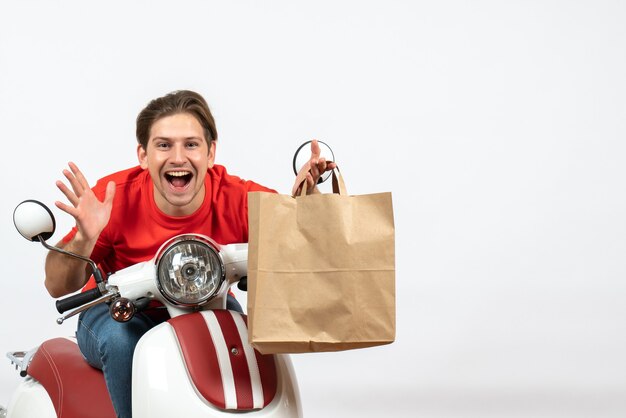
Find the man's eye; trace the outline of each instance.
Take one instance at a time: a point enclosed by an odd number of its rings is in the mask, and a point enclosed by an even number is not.
[[[195,142],[190,142],[192,143],[187,143],[187,148],[196,148],[200,145],[199,144]]]
[[[167,143],[158,143],[157,142],[156,147],[160,149],[165,149],[169,148],[169,144]]]

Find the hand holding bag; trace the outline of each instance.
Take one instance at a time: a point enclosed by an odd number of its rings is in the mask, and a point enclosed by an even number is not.
[[[395,237],[391,192],[353,196],[347,195],[344,180],[336,168],[333,172],[333,194],[306,194],[306,190],[297,197],[261,192],[251,192],[249,196],[248,323],[250,343],[262,353],[293,353],[346,350],[392,343],[395,338]]]

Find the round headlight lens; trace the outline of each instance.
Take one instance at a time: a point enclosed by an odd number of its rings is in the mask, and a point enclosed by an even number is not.
[[[200,304],[212,298],[220,288],[224,275],[223,264],[216,250],[202,241],[191,239],[184,239],[173,243],[164,251],[158,262],[157,271],[157,281],[162,294],[172,303],[180,305],[193,305]]]

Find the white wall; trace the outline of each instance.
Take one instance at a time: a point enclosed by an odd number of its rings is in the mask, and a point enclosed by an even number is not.
[[[44,338],[73,333],[75,322],[55,326],[56,312],[42,285],[44,250],[20,238],[10,221],[15,204],[32,197],[50,204],[62,197],[53,184],[68,160],[77,161],[92,182],[102,175],[135,164],[134,118],[148,100],[176,89],[193,89],[205,95],[216,116],[220,135],[217,160],[232,172],[287,192],[292,184],[291,157],[298,144],[313,137],[332,145],[351,194],[393,191],[397,236],[397,341],[390,346],[340,353],[294,356],[307,417],[623,417],[626,413],[626,335],[625,331],[626,175],[626,3],[619,1],[269,1],[23,1],[0,0],[0,117],[4,198],[0,199],[0,250],[3,273],[0,282],[0,352],[33,347]],[[19,379],[6,362],[0,365],[0,404],[6,404]],[[55,209],[59,226],[55,241],[72,225],[69,218]]]

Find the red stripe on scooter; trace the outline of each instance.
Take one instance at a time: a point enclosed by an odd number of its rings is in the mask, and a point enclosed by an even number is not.
[[[220,369],[214,344],[204,319],[200,313],[194,313],[173,318],[168,321],[173,328],[178,339],[187,369],[195,386],[207,401],[220,408],[225,409],[225,400]]]
[[[273,399],[277,391],[277,373],[274,355],[269,354],[265,356],[255,349],[254,351],[256,357],[262,384],[264,400],[264,406],[268,405]],[[243,315],[242,316],[247,327],[247,316]]]
[[[252,388],[250,374],[240,334],[230,312],[226,310],[214,310],[213,312],[217,319],[228,348],[230,355],[230,359],[237,397],[237,409],[242,410],[246,410],[253,409],[253,401]]]

